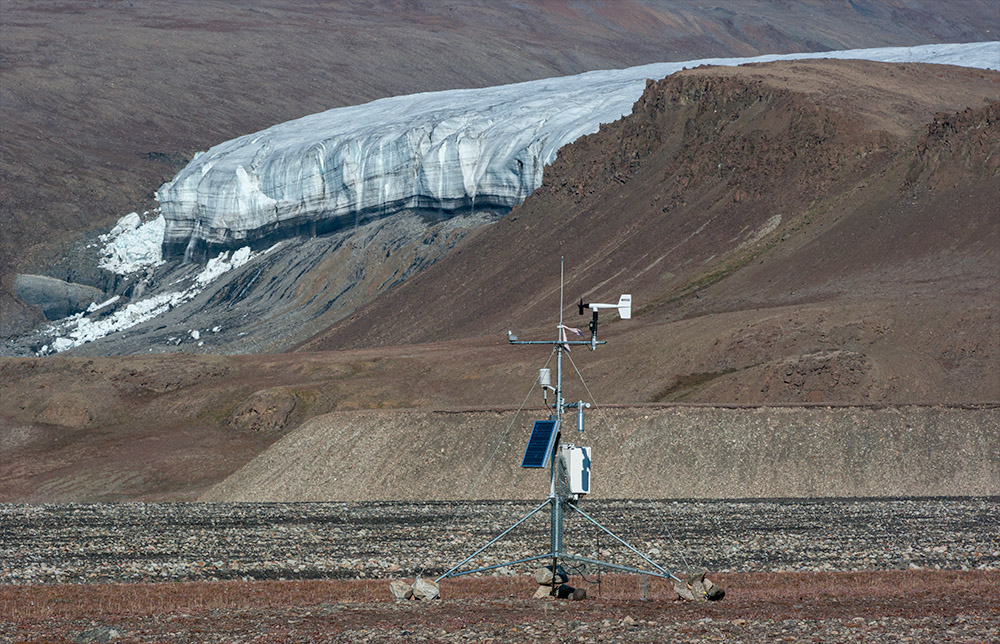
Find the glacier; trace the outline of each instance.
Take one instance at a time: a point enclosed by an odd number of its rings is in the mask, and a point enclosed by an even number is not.
[[[357,225],[404,210],[435,211],[444,216],[462,210],[488,209],[507,210],[521,202],[541,184],[544,166],[551,163],[563,146],[631,112],[648,79],[659,79],[689,67],[824,58],[943,64],[1000,70],[1000,42],[864,49],[650,64],[619,70],[606,70],[479,89],[459,89],[390,97],[310,115],[227,141],[199,154],[156,194],[164,220],[162,245],[164,257],[206,258],[211,252],[269,244],[281,237],[328,232]]]
[[[541,183],[544,166],[552,162],[561,147],[630,112],[649,78],[662,78],[684,68],[812,58],[868,59],[889,62],[925,62],[1000,70],[1000,42],[701,60],[648,65],[481,89],[452,90],[388,98],[304,117],[217,145],[199,155],[157,193],[161,208],[122,216],[110,231],[99,237],[98,265],[124,278],[119,292],[79,313],[51,323],[24,339],[23,348],[38,357],[74,349],[116,335],[117,351],[175,351],[183,341],[244,352],[260,346],[274,350],[277,336],[256,337],[278,318],[283,328],[307,323],[330,310],[342,317],[367,300],[361,291],[392,285],[383,274],[347,287],[339,282],[333,294],[300,293],[293,284],[305,271],[325,272],[327,281],[337,279],[337,270],[322,257],[337,256],[337,262],[362,261],[370,246],[380,253],[401,252],[405,256],[391,279],[400,279],[436,258],[468,228],[486,224],[527,197]],[[339,233],[294,244],[280,243],[282,237],[319,232]],[[428,223],[420,210],[440,211],[442,220]],[[424,232],[431,230],[441,249],[431,250]],[[198,265],[175,261],[181,256],[198,259]],[[275,283],[283,284],[280,296],[268,291]],[[124,287],[140,283],[127,299]]]

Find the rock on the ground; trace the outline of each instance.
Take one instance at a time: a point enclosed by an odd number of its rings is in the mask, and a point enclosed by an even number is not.
[[[41,308],[47,319],[56,320],[84,311],[92,304],[106,298],[105,293],[99,289],[86,285],[68,282],[51,277],[38,275],[18,274],[15,279],[14,285],[17,296],[27,304]]]
[[[432,600],[441,598],[438,585],[431,581],[421,578],[417,578],[413,586],[413,595],[416,600]]]
[[[106,644],[121,638],[121,633],[116,629],[111,627],[103,626],[86,630],[77,635],[72,641],[76,644]]]
[[[394,599],[402,601],[413,599],[413,587],[405,582],[398,580],[394,580],[390,582],[390,590],[394,598]]]

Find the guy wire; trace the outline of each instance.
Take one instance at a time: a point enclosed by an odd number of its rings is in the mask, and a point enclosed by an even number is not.
[[[590,389],[574,361],[571,354],[567,352],[569,360],[594,404],[595,409],[599,411],[613,438],[626,464],[639,489],[644,490],[643,484],[630,460],[625,455],[622,445],[617,436],[614,428],[608,419],[603,410],[598,404]],[[673,542],[686,568],[690,567],[679,542],[674,536],[667,523],[664,519],[657,503],[654,500],[653,509],[656,514],[668,536]]]
[[[479,475],[474,481],[469,491],[466,496],[471,503],[475,490],[482,481],[492,462],[493,462],[500,447],[504,442],[527,402],[536,384],[537,384],[540,377],[536,376],[524,399],[505,430],[496,444],[489,458],[486,462],[484,467],[480,468]],[[456,513],[449,522],[444,532],[445,534],[449,534],[458,518]],[[427,566],[426,562],[415,577],[420,578]],[[543,367],[547,367],[554,352],[552,352]]]

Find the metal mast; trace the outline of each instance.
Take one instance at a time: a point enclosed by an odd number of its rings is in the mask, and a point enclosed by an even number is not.
[[[445,578],[456,577],[539,560],[551,559],[554,587],[559,576],[556,572],[559,560],[595,565],[615,570],[682,581],[581,510],[577,505],[578,495],[571,492],[561,479],[566,477],[565,464],[560,454],[560,430],[562,418],[567,409],[576,408],[578,416],[578,431],[583,432],[583,410],[591,405],[582,401],[567,404],[564,399],[562,374],[563,352],[569,350],[570,346],[586,346],[593,350],[607,342],[596,340],[598,310],[617,308],[621,316],[627,319],[631,314],[631,295],[623,295],[617,304],[580,304],[581,315],[585,307],[593,310],[593,320],[590,326],[591,340],[567,340],[563,317],[564,295],[564,258],[560,259],[560,290],[559,323],[554,341],[534,340],[519,340],[508,330],[508,342],[513,345],[551,345],[556,353],[556,376],[555,399],[547,426],[541,429],[556,433],[554,437],[538,434],[547,447],[543,462],[548,462],[550,479],[549,494],[546,500],[483,546],[435,579],[435,583]],[[547,553],[494,565],[462,571],[458,570],[546,506],[550,506],[550,545]],[[644,570],[571,554],[564,551],[563,536],[564,518],[567,510],[578,514],[656,570]],[[541,421],[536,421],[527,450],[531,448]],[[527,451],[522,467],[545,467],[541,464],[524,465],[528,458]]]

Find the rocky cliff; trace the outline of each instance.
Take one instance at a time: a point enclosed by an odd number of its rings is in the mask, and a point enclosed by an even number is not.
[[[615,301],[619,292],[632,292],[635,309],[631,322],[610,322],[605,333],[620,335],[637,397],[648,400],[779,401],[996,400],[1000,395],[995,366],[1000,347],[996,332],[999,231],[996,120],[1000,74],[929,66],[822,61],[690,70],[649,85],[633,114],[563,149],[539,189],[521,207],[422,274],[305,344],[302,349],[398,344],[530,330],[558,310],[558,254],[567,256],[567,300]],[[420,302],[438,302],[431,322],[400,324],[427,316]]]

